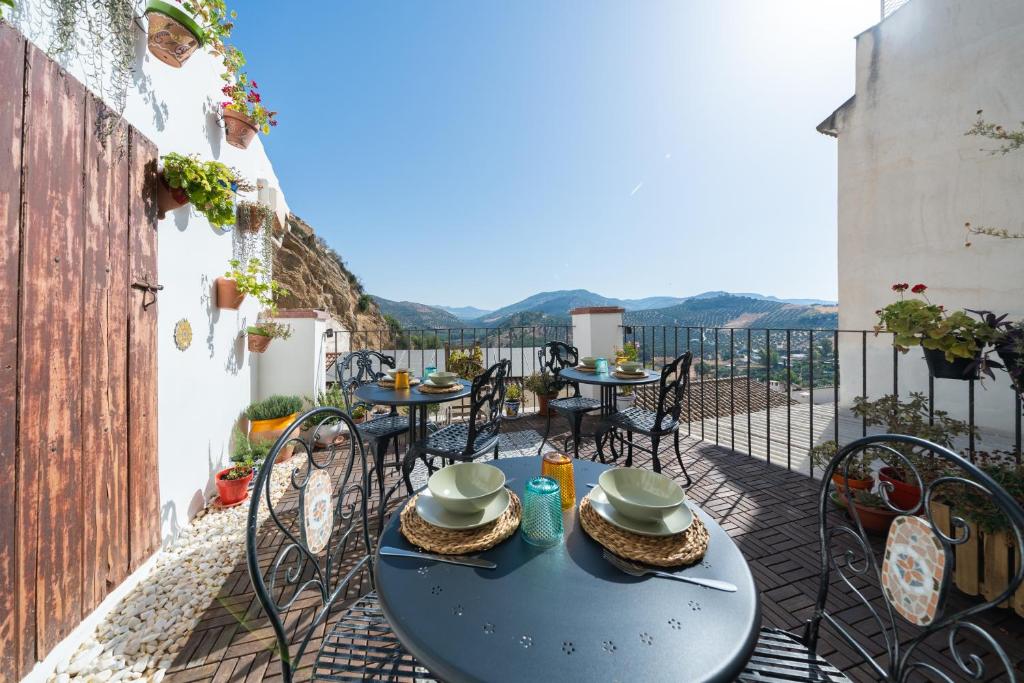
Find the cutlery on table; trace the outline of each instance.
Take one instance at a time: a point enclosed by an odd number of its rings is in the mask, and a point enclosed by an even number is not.
[[[454,555],[446,555],[434,554],[402,549],[394,547],[385,546],[379,549],[380,555],[389,556],[405,557],[430,560],[435,561],[458,565],[486,569],[496,569],[497,565],[493,562],[478,557]]]
[[[677,580],[727,592],[736,592],[738,587],[733,584],[719,580],[684,576],[654,569],[621,558],[607,550],[603,550],[604,559],[621,571],[627,574],[638,577],[648,575]]]

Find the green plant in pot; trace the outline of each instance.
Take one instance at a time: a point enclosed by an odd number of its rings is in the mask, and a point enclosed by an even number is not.
[[[954,513],[973,523],[986,532],[993,533],[1011,530],[1010,519],[995,505],[990,496],[974,487],[955,482],[937,485],[934,490],[933,499],[951,506]],[[1024,464],[1016,462],[1015,454],[1008,451],[980,452],[975,453],[975,464],[983,471],[990,476],[1020,505],[1024,505]]]
[[[260,320],[256,324],[247,327],[247,343],[249,351],[255,353],[262,353],[267,349],[273,339],[287,339],[291,337],[293,332],[292,326],[267,320]]]
[[[240,69],[245,64],[244,56],[236,48],[230,48],[225,58],[225,64],[228,70],[227,78],[228,82],[222,89],[222,93],[226,98],[221,104],[226,140],[231,146],[246,150],[258,133],[269,134],[271,127],[277,126],[276,112],[267,109],[258,90],[258,84]]]
[[[974,319],[964,310],[948,311],[942,306],[933,304],[925,297],[926,285],[918,284],[912,287],[906,283],[896,283],[891,288],[899,295],[899,300],[877,311],[879,319],[874,329],[876,335],[884,332],[894,334],[893,346],[903,353],[907,353],[911,347],[922,346],[931,375],[937,378],[970,380],[977,378],[981,352],[994,335],[994,330],[980,321]],[[906,298],[905,293],[908,289],[921,298]]]
[[[947,411],[935,410],[930,416],[927,397],[921,392],[912,392],[908,401],[901,401],[893,395],[887,395],[875,401],[869,401],[860,396],[855,399],[852,413],[870,427],[883,427],[887,433],[915,436],[950,449],[954,448],[954,439],[972,434],[969,423],[950,417]],[[926,485],[941,475],[941,462],[925,452],[910,444],[892,443],[890,447],[901,454],[902,458],[886,450],[878,450],[878,458],[886,464],[879,471],[879,482],[888,489],[888,496],[892,503],[903,510],[914,511],[920,506],[921,491],[916,478],[906,467],[907,460],[914,467]]]
[[[272,314],[276,312],[275,296],[287,295],[288,290],[270,277],[269,269],[257,258],[251,258],[244,264],[238,259],[229,260],[229,270],[215,281],[217,307],[238,310],[246,296],[252,296]]]
[[[215,478],[215,483],[218,493],[218,502],[220,506],[231,506],[239,504],[248,498],[248,487],[253,478],[255,461],[253,445],[236,427],[233,438],[234,448],[231,458],[233,465],[216,473]],[[267,456],[264,451],[263,457]]]
[[[557,384],[554,375],[545,370],[541,372],[536,372],[527,377],[524,383],[525,388],[536,396],[538,400],[538,414],[541,416],[548,416],[550,411],[549,406],[549,401],[557,396],[558,390]]]
[[[886,533],[892,521],[899,513],[888,507],[882,497],[869,491],[858,490],[853,492],[853,501],[857,517],[866,531],[882,534]]]
[[[468,349],[455,349],[450,352],[446,363],[446,367],[448,371],[457,373],[460,377],[467,380],[471,380],[483,372],[484,370],[482,349],[478,345]]]
[[[191,202],[196,209],[205,215],[212,226],[219,227],[233,225],[235,221],[234,202],[235,190],[242,181],[235,170],[217,161],[200,161],[197,155],[184,155],[173,152],[162,157],[163,166],[158,184],[158,198],[159,217],[163,218],[167,212]]]
[[[848,491],[870,491],[874,485],[874,479],[871,468],[872,458],[868,455],[862,454],[850,456],[839,464],[831,479],[836,488],[837,504],[845,506]],[[829,440],[813,447],[808,452],[813,467],[817,470],[824,472],[838,451],[837,441]]]
[[[274,395],[264,399],[250,404],[245,412],[250,422],[249,440],[274,443],[282,435],[295,429],[295,422],[303,406],[303,401],[299,396],[280,395]],[[278,455],[277,461],[281,462],[291,457],[294,445],[288,443]]]
[[[518,383],[512,382],[507,385],[505,399],[505,416],[514,418],[518,416],[520,411],[522,395],[522,390]]]
[[[179,68],[201,47],[206,46],[215,54],[223,54],[223,41],[230,35],[236,13],[227,9],[223,0],[194,0],[182,2],[180,7],[175,4],[161,0],[148,0],[145,12],[148,20],[148,47],[152,55],[172,68]]]
[[[978,316],[981,322],[992,330],[991,345],[982,353],[981,371],[991,378],[995,379],[993,368],[1005,369],[1016,392],[1024,398],[1024,323],[1020,322],[1007,321],[1007,314],[997,315],[989,311],[970,311]],[[994,353],[999,356],[1000,361],[995,361],[990,357]]]
[[[350,411],[343,392],[339,385],[335,384],[328,387],[326,391],[318,393],[315,399],[310,400],[311,408],[330,407],[335,408],[348,413],[355,423],[364,422],[368,414],[366,407],[362,405],[353,406]],[[336,417],[320,415],[309,418],[302,424],[302,429],[310,437],[314,437],[318,445],[328,445],[332,443],[341,435],[343,423]]]

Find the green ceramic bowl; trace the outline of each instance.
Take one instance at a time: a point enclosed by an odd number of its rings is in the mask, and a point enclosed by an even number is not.
[[[597,358],[595,357],[588,356],[580,359],[580,364],[588,368],[592,368],[596,366]]]
[[[430,374],[429,378],[434,385],[441,386],[449,386],[455,383],[459,377],[457,373],[444,371],[439,371]]]
[[[667,476],[638,468],[616,468],[604,471],[599,477],[599,485],[616,511],[627,517],[643,521],[658,521],[685,501],[685,493],[679,485]]]
[[[498,495],[505,483],[505,475],[500,469],[485,463],[468,462],[453,464],[435,472],[428,480],[428,488],[433,496],[443,508],[451,512],[461,514],[469,514],[481,511]]]
[[[624,361],[619,364],[619,366],[622,370],[628,373],[635,373],[640,371],[642,367],[642,363],[635,361]]]

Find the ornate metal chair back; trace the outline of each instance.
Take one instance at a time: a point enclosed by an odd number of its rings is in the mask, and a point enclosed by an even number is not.
[[[842,448],[825,468],[819,501],[821,568],[819,590],[813,617],[808,621],[804,640],[813,650],[823,624],[833,629],[857,651],[879,680],[1016,680],[1012,661],[996,640],[970,618],[1007,600],[1024,581],[1024,510],[1003,487],[978,466],[946,448],[915,437],[887,434],[863,438]],[[999,593],[951,611],[946,602],[957,547],[968,541],[972,531],[957,500],[967,502],[976,512],[979,504],[987,505],[988,519],[999,519],[1011,535],[1014,575]],[[858,640],[856,630],[848,629],[826,606],[830,585],[844,585],[850,595],[867,607],[871,620],[880,628],[885,648],[881,656],[872,656]],[[921,489],[917,500],[904,498],[890,481],[880,481],[873,498],[850,487],[850,474],[879,459],[902,471],[905,481]],[[879,513],[894,517],[880,558],[876,556],[865,528],[864,519]],[[949,659],[946,673],[934,661],[916,656],[919,643],[933,636],[947,640]],[[828,484],[835,476],[838,497],[846,503],[851,521],[832,510]],[[942,501],[954,503],[949,515],[936,513]],[[878,588],[883,596],[876,607],[867,597]],[[994,663],[1002,667],[1005,677],[984,669]]]
[[[474,454],[474,444],[478,438],[489,438],[498,434],[502,417],[502,410],[506,389],[506,381],[511,369],[511,361],[506,359],[498,362],[473,379],[470,398],[469,436],[467,442],[465,456]]]
[[[384,369],[395,368],[396,364],[395,358],[374,350],[357,350],[347,354],[336,362],[336,376],[343,395],[346,411],[350,413],[357,406],[371,407],[364,403],[356,400],[354,396],[355,390],[361,386],[374,383],[385,377]]]
[[[579,385],[575,382],[561,378],[560,373],[562,369],[576,367],[579,362],[578,348],[559,341],[551,341],[544,344],[538,351],[538,358],[541,370],[550,373],[555,379],[555,385],[558,392],[567,387],[571,387],[574,391],[574,396],[579,396]]]
[[[690,369],[692,362],[692,353],[687,351],[662,368],[658,390],[656,408],[655,431],[661,430],[663,422],[667,416],[679,420],[683,396],[688,386]]]
[[[261,467],[255,481],[249,506],[246,537],[246,551],[248,570],[256,594],[273,628],[277,640],[282,672],[286,681],[291,680],[313,636],[354,581],[372,580],[372,541],[368,521],[369,480],[366,454],[359,438],[350,438],[325,450],[314,451],[306,441],[285,433],[275,444],[265,461],[271,464],[285,445],[295,446],[288,474],[279,471],[275,477],[273,465]],[[357,435],[352,419],[339,408],[312,409],[297,419],[296,425],[306,421],[341,421],[347,426],[349,435]],[[315,614],[308,620],[294,620],[286,630],[284,613],[300,600],[306,609],[309,596],[317,598]],[[269,535],[278,549],[272,556],[267,553]]]

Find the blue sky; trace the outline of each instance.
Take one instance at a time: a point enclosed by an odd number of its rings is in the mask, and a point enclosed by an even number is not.
[[[268,103],[279,111],[280,125],[264,140],[292,210],[306,220],[342,255],[372,293],[392,299],[494,308],[543,290],[587,288],[608,296],[688,295],[708,290],[755,291],[782,297],[836,297],[836,143],[813,128],[854,91],[854,35],[878,21],[878,0],[565,1],[561,0],[294,3],[241,1],[235,36]]]

